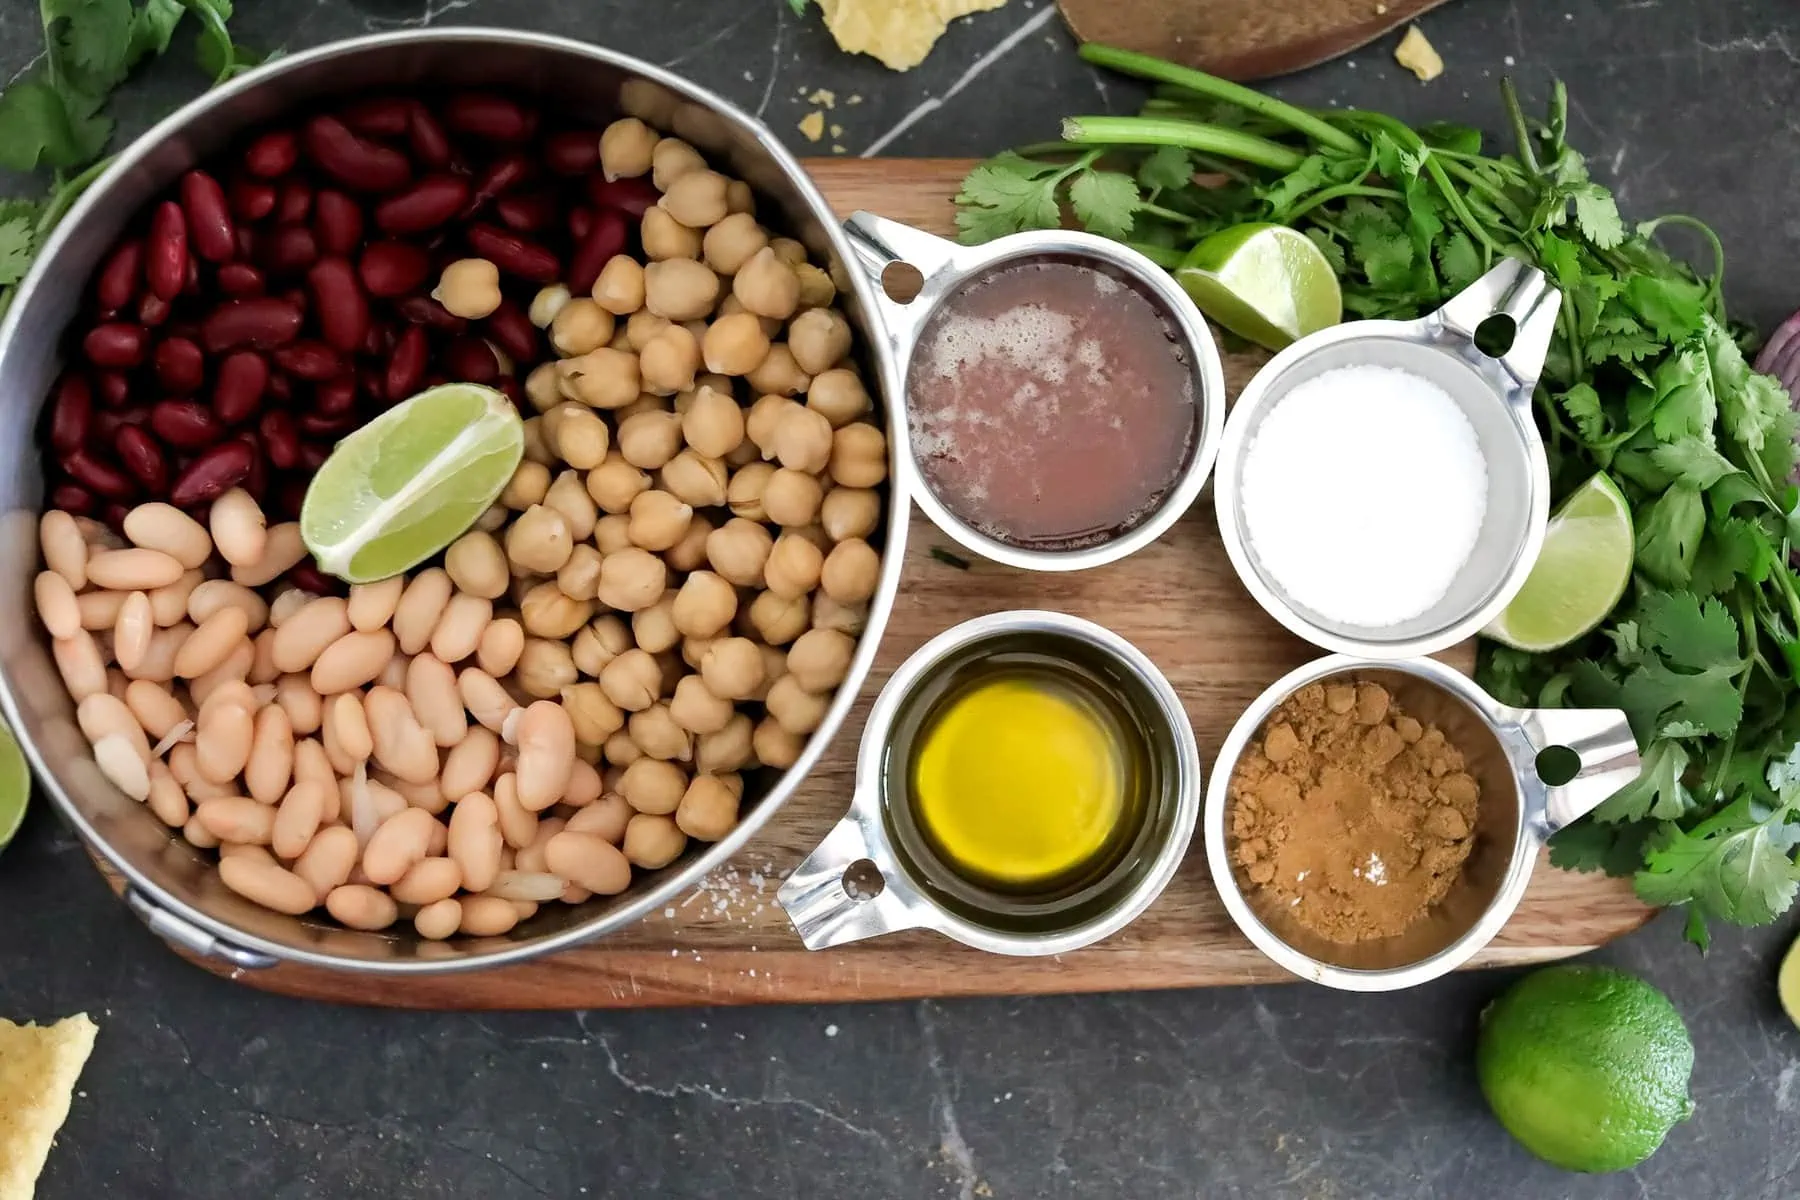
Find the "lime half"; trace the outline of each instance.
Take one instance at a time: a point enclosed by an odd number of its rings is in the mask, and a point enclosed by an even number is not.
[[[1780,1002],[1791,1023],[1800,1029],[1800,938],[1796,940],[1784,957],[1777,976],[1777,989]]]
[[[1565,645],[1593,629],[1611,612],[1627,587],[1634,560],[1634,528],[1627,501],[1611,478],[1600,472],[1570,495],[1551,518],[1541,551],[1521,591],[1483,635],[1527,652],[1543,652]]]
[[[1340,284],[1323,252],[1305,235],[1287,226],[1252,222],[1225,229],[1206,238],[1192,250],[1174,275],[1202,312],[1223,327],[1260,346],[1276,351],[1307,335],[1337,324],[1343,318]]]
[[[10,730],[0,723],[0,849],[4,848],[22,825],[31,790],[31,776],[23,754]]]
[[[461,535],[502,492],[523,456],[523,426],[519,414],[501,392],[473,384],[447,384],[417,394],[342,440],[310,483],[299,519],[303,541],[323,570],[353,584],[381,580],[400,573],[435,554]]]

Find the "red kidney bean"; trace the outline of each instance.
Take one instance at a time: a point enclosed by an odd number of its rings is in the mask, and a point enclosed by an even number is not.
[[[583,207],[575,207],[570,210],[567,217],[567,225],[570,236],[578,242],[585,238],[592,229],[594,218],[593,210]]]
[[[275,350],[273,356],[276,365],[292,377],[309,382],[319,382],[334,378],[343,368],[343,360],[332,347],[320,341],[303,340]]]
[[[508,375],[502,377],[494,386],[500,391],[517,407],[523,405],[524,401],[523,390],[516,376]]]
[[[337,119],[329,116],[318,116],[307,123],[305,130],[305,143],[308,154],[317,165],[341,185],[354,191],[384,193],[396,191],[406,186],[412,178],[411,164],[400,152],[364,140]]]
[[[54,486],[49,495],[49,507],[69,512],[75,515],[90,515],[97,506],[97,500],[91,492],[73,483],[64,483]]]
[[[77,482],[97,495],[108,499],[123,500],[129,499],[135,494],[136,488],[131,478],[117,468],[92,456],[85,448],[64,457],[64,467]]]
[[[182,177],[180,185],[181,206],[195,253],[204,260],[217,263],[229,260],[235,252],[235,235],[234,226],[223,188],[211,175],[199,170],[191,170]]]
[[[407,321],[416,325],[425,325],[451,333],[462,333],[467,327],[467,321],[448,312],[440,303],[426,295],[415,294],[401,298],[396,304],[396,310]]]
[[[409,144],[415,160],[432,169],[441,171],[452,163],[452,148],[440,121],[422,104],[416,102],[412,105],[408,125]]]
[[[343,256],[352,253],[361,242],[364,228],[364,217],[361,207],[344,192],[327,189],[319,192],[315,198],[314,209],[314,228],[317,242],[324,254]]]
[[[129,425],[143,425],[148,423],[151,410],[141,405],[136,405],[116,410],[104,410],[96,413],[90,429],[91,433],[101,441],[110,440],[121,427]]]
[[[480,256],[494,263],[502,273],[515,275],[539,283],[557,282],[561,275],[561,265],[555,254],[542,246],[492,225],[474,224],[466,230],[465,237],[470,249]]]
[[[344,124],[359,134],[371,137],[395,137],[407,132],[414,101],[392,97],[376,97],[357,102],[343,109],[339,115]]]
[[[51,408],[49,439],[54,449],[65,454],[76,450],[84,441],[93,418],[93,404],[92,389],[85,378],[77,374],[65,374],[59,382]]]
[[[453,175],[440,174],[424,177],[407,190],[385,199],[376,206],[374,216],[376,225],[390,235],[416,234],[441,226],[457,215],[469,201],[470,190],[466,179]]]
[[[129,399],[131,385],[129,379],[123,372],[107,370],[94,372],[92,379],[94,393],[104,407],[117,408],[123,406]]]
[[[320,596],[342,595],[346,586],[342,581],[324,574],[311,562],[303,561],[286,572],[288,581],[306,591]]]
[[[279,373],[271,373],[264,393],[277,403],[286,404],[292,400],[292,385],[287,376]]]
[[[297,425],[300,432],[309,437],[336,437],[349,432],[356,427],[358,422],[354,413],[346,413],[338,415],[330,415],[319,413],[306,413],[297,418]]]
[[[486,140],[507,143],[522,142],[530,138],[537,125],[536,114],[507,97],[481,92],[469,92],[452,96],[444,108],[445,123],[455,131]]]
[[[281,185],[274,214],[276,222],[283,224],[304,223],[310,215],[314,197],[311,187],[302,181],[291,179]]]
[[[202,323],[203,344],[207,352],[215,354],[242,347],[270,349],[292,342],[298,335],[303,319],[302,307],[285,297],[246,297],[227,301],[212,311]]]
[[[239,435],[238,441],[249,448],[251,453],[250,468],[239,485],[260,503],[266,494],[269,483],[269,465],[259,439],[255,432],[247,431]]]
[[[172,311],[171,303],[147,291],[140,299],[137,310],[138,323],[147,327],[158,327],[166,321]]]
[[[535,363],[539,355],[538,331],[531,323],[527,314],[509,299],[503,299],[499,307],[486,319],[484,331],[515,362],[515,368]]]
[[[250,174],[263,179],[277,178],[290,172],[297,165],[299,149],[297,138],[290,130],[275,130],[260,135],[246,149],[243,158],[245,168]]]
[[[347,414],[354,408],[359,384],[358,376],[353,373],[346,373],[321,382],[314,391],[312,411],[322,416],[337,417]]]
[[[566,278],[567,285],[573,295],[588,295],[606,262],[624,250],[628,234],[628,226],[626,216],[617,209],[604,209],[596,214],[591,228],[582,240],[571,260]]]
[[[187,400],[161,400],[151,408],[148,422],[151,429],[162,441],[177,449],[194,450],[209,446],[224,436],[224,426],[212,410],[197,401]]]
[[[139,325],[123,322],[110,322],[91,329],[83,341],[83,348],[88,360],[101,367],[132,368],[142,365],[148,344],[147,332]]]
[[[152,437],[137,425],[125,425],[118,430],[113,441],[121,463],[129,474],[151,495],[162,495],[168,484],[168,463],[162,449]]]
[[[465,221],[475,216],[491,201],[510,190],[530,177],[532,173],[532,165],[530,160],[521,155],[513,154],[494,160],[484,171],[468,204],[464,208],[461,215]]]
[[[555,219],[558,209],[556,198],[548,193],[537,192],[528,194],[516,194],[500,197],[494,202],[495,215],[509,228],[522,233],[535,233],[549,226]]]
[[[96,284],[96,299],[103,312],[112,313],[124,309],[136,297],[142,278],[144,245],[141,240],[134,239],[120,244],[111,254],[102,268]]]
[[[408,397],[418,390],[425,373],[429,348],[428,336],[424,327],[412,324],[401,334],[389,359],[385,374],[383,391],[389,403],[395,403]]]
[[[390,298],[403,295],[416,289],[429,275],[431,265],[428,253],[420,247],[405,242],[384,241],[371,243],[364,249],[360,260],[358,273],[364,287],[375,297]]]
[[[485,341],[475,337],[466,336],[455,339],[449,346],[444,356],[445,365],[451,376],[459,381],[487,385],[499,378],[499,364],[492,350]]]
[[[299,463],[299,439],[292,416],[284,410],[270,409],[263,414],[258,425],[259,438],[272,466],[282,470],[292,469]]]
[[[557,133],[545,139],[541,152],[542,158],[549,170],[559,175],[578,176],[593,170],[599,163],[599,132],[582,130]]]
[[[309,473],[317,471],[328,460],[332,447],[311,441],[303,441],[300,450],[300,458],[301,468]],[[300,503],[294,503],[291,511],[297,515],[301,507]]]
[[[635,219],[640,219],[649,208],[655,206],[660,196],[653,184],[641,177],[609,180],[597,171],[588,177],[587,188],[591,201],[600,207],[616,209]]]
[[[252,256],[256,245],[256,238],[254,230],[244,225],[240,225],[236,232],[237,258],[246,259]]]
[[[268,385],[270,373],[268,364],[260,355],[250,351],[239,351],[228,355],[220,363],[212,398],[212,412],[227,425],[236,425],[248,420],[257,412]]]
[[[165,201],[156,208],[152,218],[145,260],[146,280],[152,293],[165,301],[173,301],[180,293],[185,282],[188,264],[188,232],[181,207],[173,201]]]
[[[370,356],[382,355],[391,349],[392,331],[382,324],[371,322],[360,347],[360,353]]]
[[[230,488],[244,481],[250,473],[257,454],[251,446],[241,439],[231,439],[211,448],[193,459],[175,480],[168,497],[169,501],[179,508],[211,501]]]
[[[261,271],[247,263],[235,262],[225,264],[219,268],[215,278],[220,290],[231,296],[259,296],[264,290],[265,282]]]
[[[277,203],[277,190],[274,185],[253,180],[239,179],[233,181],[229,190],[230,210],[239,221],[248,222],[261,221],[274,211]]]
[[[199,260],[190,255],[181,292],[182,295],[197,296],[200,291],[200,281]]]
[[[304,271],[314,263],[319,256],[317,240],[311,229],[303,224],[284,224],[260,238],[258,243],[259,261],[272,274],[294,274]]]
[[[157,345],[154,355],[154,367],[159,383],[172,394],[185,395],[196,391],[204,384],[205,370],[204,354],[198,344],[186,338],[170,336]]]
[[[314,308],[325,341],[333,348],[346,354],[353,353],[362,345],[370,326],[370,316],[367,302],[357,283],[355,273],[346,259],[339,257],[321,259],[307,274]]]

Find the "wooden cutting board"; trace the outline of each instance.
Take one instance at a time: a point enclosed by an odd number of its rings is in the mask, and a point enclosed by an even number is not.
[[[1077,38],[1147,53],[1234,80],[1258,80],[1301,70],[1355,50],[1440,5],[1445,0],[1058,0],[1065,19]]]
[[[774,899],[781,881],[848,808],[857,742],[869,702],[895,666],[932,636],[967,617],[1028,606],[1061,610],[1105,623],[1134,642],[1165,671],[1184,700],[1209,767],[1234,719],[1270,681],[1317,654],[1262,613],[1237,582],[1219,540],[1208,495],[1160,542],[1120,564],[1079,574],[1035,575],[982,563],[963,572],[930,556],[944,540],[923,518],[914,518],[903,580],[878,662],[861,701],[817,771],[740,857],[652,918],[603,942],[526,965],[486,972],[410,979],[382,979],[290,966],[244,973],[210,960],[202,965],[252,986],[291,995],[363,1004],[436,1009],[570,1009],[1129,990],[1265,982],[1289,979],[1235,930],[1210,885],[1199,839],[1166,893],[1131,927],[1098,947],[1051,959],[1017,959],[983,954],[929,934],[898,935],[819,954],[804,951]],[[1639,927],[1651,914],[1621,881],[1557,871],[1542,863],[1515,917],[1474,965],[1534,963],[1579,954]],[[807,164],[840,214],[864,208],[944,234],[952,230],[951,196],[972,163],[958,160],[830,160]],[[1227,361],[1228,388],[1234,396],[1258,364],[1247,354]],[[1473,657],[1467,645],[1451,652],[1456,665],[1469,670]]]

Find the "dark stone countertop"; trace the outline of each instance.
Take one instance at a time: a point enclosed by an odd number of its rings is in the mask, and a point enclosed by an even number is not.
[[[1297,1197],[1776,1197],[1800,1192],[1800,1036],[1778,1014],[1771,984],[1777,952],[1793,928],[1723,933],[1704,961],[1682,943],[1672,917],[1596,956],[1646,975],[1670,993],[1695,1034],[1697,1114],[1640,1170],[1604,1178],[1569,1177],[1534,1162],[1489,1118],[1471,1075],[1471,1040],[1479,1006],[1508,981],[1504,972],[1457,976],[1400,996],[1361,997],[1301,986],[1093,997],[624,1013],[433,1015],[332,1008],[261,995],[181,964],[115,902],[70,837],[41,806],[0,864],[0,1014],[43,1020],[87,1009],[103,1032],[38,1195],[91,1198],[583,1197]],[[1392,64],[1388,44],[1281,84],[1284,95],[1497,127],[1496,78],[1510,68],[1531,96],[1559,74],[1574,90],[1573,135],[1634,216],[1676,209],[1704,215],[1725,237],[1735,312],[1767,325],[1799,301],[1800,222],[1782,204],[1800,172],[1800,10],[1786,0],[1460,0],[1425,20],[1449,74],[1425,87]],[[865,99],[835,112],[847,153],[974,155],[1052,134],[1054,114],[1130,107],[1133,90],[1084,69],[1043,0],[959,23],[923,68],[905,77],[836,53],[815,17],[797,21],[784,0],[666,0],[656,5],[543,0],[322,0],[317,3],[246,3],[234,29],[244,41],[297,48],[361,32],[454,22],[520,26],[602,41],[698,78],[764,118],[799,151],[817,153],[795,130],[817,87]],[[160,64],[128,104],[139,128],[197,86],[186,62]],[[0,79],[40,44],[35,4],[0,0]]]

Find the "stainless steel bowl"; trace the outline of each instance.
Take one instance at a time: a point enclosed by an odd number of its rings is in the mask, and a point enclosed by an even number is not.
[[[825,718],[791,769],[757,781],[739,826],[720,843],[696,847],[673,866],[640,879],[626,894],[573,907],[552,906],[505,937],[429,944],[407,932],[366,933],[262,910],[224,889],[212,864],[107,782],[94,765],[32,612],[30,584],[37,566],[36,522],[44,490],[33,424],[60,365],[64,332],[97,265],[126,225],[155,194],[253,128],[363,90],[495,86],[535,97],[560,111],[603,122],[627,110],[687,139],[756,190],[761,213],[832,266],[876,396],[898,395],[898,368],[878,325],[873,289],[851,263],[851,249],[830,208],[796,161],[762,125],[721,98],[652,65],[577,41],[499,29],[454,29],[398,33],[335,43],[279,60],[185,106],[134,143],[72,209],[44,247],[0,331],[0,573],[14,619],[0,624],[0,709],[16,731],[43,789],[87,843],[127,879],[126,901],[156,932],[186,948],[254,968],[285,960],[347,970],[399,974],[495,966],[553,952],[618,929],[663,906],[733,855],[778,811],[836,734],[868,673],[897,590],[909,512],[903,485],[890,488],[882,574],[853,663]],[[891,404],[884,406],[891,452],[906,436]]]

